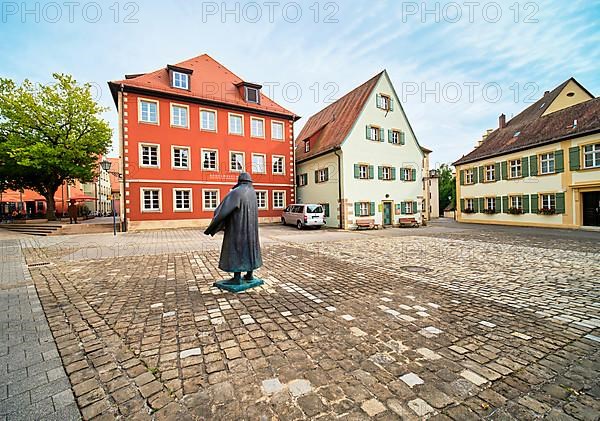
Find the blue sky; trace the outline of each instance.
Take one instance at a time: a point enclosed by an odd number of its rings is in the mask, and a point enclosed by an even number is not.
[[[496,128],[498,115],[504,112],[509,118],[572,75],[596,96],[600,91],[600,0],[525,2],[462,2],[341,1],[207,2],[171,1],[111,2],[81,2],[71,8],[63,3],[3,2],[0,20],[0,77],[48,82],[52,72],[71,73],[78,81],[93,83],[99,101],[110,109],[104,116],[116,129],[116,110],[105,82],[122,78],[124,74],[146,72],[204,53],[209,54],[246,80],[269,85],[271,98],[304,117],[297,124],[297,134],[309,116],[385,68],[389,73],[420,143],[434,150],[433,163],[451,162],[470,150],[486,128]]]

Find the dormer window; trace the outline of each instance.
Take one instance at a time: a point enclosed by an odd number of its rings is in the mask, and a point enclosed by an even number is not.
[[[173,71],[172,74],[172,83],[173,87],[187,90],[188,88],[189,90],[189,75],[184,73]]]
[[[245,92],[246,102],[259,104],[259,90],[255,88],[246,86],[245,88]]]
[[[309,141],[305,141],[305,145],[304,145],[305,147],[304,149],[306,154],[307,153],[310,151],[310,143]]]

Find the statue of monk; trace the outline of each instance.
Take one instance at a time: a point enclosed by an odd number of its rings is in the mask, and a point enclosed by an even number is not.
[[[238,182],[226,196],[216,209],[212,221],[203,234],[214,236],[218,232],[224,230],[224,235],[219,263],[219,269],[235,274],[229,282],[237,284],[242,284],[241,272],[246,272],[242,280],[248,282],[253,280],[253,271],[262,265],[258,228],[258,209],[256,195],[250,175],[245,172],[239,175]]]

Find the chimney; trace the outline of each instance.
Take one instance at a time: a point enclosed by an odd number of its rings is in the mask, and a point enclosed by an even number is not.
[[[551,92],[549,91],[545,91],[544,94],[545,97],[547,95]]]
[[[501,114],[499,117],[499,128],[502,129],[506,127],[506,116],[505,114]]]

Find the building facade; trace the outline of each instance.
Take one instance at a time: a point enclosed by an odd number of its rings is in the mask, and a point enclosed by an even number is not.
[[[85,183],[82,185],[83,191],[86,196],[93,197],[95,200],[89,200],[84,202],[84,205],[91,211],[93,215],[103,216],[111,212],[111,206],[110,197],[111,191],[110,174],[101,167],[99,162],[98,164],[98,176],[91,182]]]
[[[499,116],[499,128],[486,134],[484,138],[472,152],[455,162],[457,173],[457,219],[462,222],[569,228],[600,227],[600,99],[596,98],[572,77],[551,91],[547,91],[541,99],[507,122],[504,115]]]
[[[437,170],[430,170],[430,160],[429,156],[432,151],[424,147],[421,147],[424,153],[423,164],[423,203],[422,201],[423,207],[422,206],[423,217],[427,220],[436,219],[440,217],[439,206],[439,174]]]
[[[356,227],[358,221],[370,221],[381,226],[398,226],[401,218],[413,218],[420,222],[422,217],[423,187],[423,163],[424,153],[418,143],[386,71],[385,70],[310,118],[296,140],[297,186],[298,203],[320,203],[325,207],[327,225],[347,229]]]
[[[145,74],[128,76],[123,80],[109,83],[119,114],[123,184],[120,207],[125,229],[140,229],[207,225],[220,201],[236,183],[240,173],[244,171],[251,173],[257,193],[260,222],[278,221],[284,208],[294,200],[293,123],[299,118],[262,94],[260,85],[242,80],[208,55],[201,56]]]

